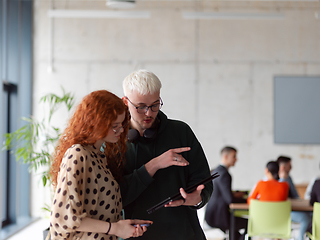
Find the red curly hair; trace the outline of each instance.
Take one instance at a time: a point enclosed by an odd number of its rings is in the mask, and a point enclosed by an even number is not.
[[[75,112],[69,121],[68,125],[60,137],[52,158],[52,162],[49,174],[50,174],[53,186],[57,187],[57,177],[62,159],[68,148],[75,144],[88,145],[93,145],[97,141],[107,136],[109,130],[113,122],[117,119],[118,115],[125,113],[125,118],[124,122],[129,121],[129,115],[128,108],[119,97],[108,91],[102,90],[92,92],[83,98],[81,102],[76,109]],[[118,142],[116,143],[110,143],[106,142],[105,152],[109,167],[116,180],[120,181],[126,148],[127,133],[130,126],[127,125],[122,133]]]

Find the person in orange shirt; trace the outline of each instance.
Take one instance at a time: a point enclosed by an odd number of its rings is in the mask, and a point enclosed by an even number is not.
[[[266,174],[267,181],[262,181],[264,180],[259,181],[253,191],[250,195],[247,200],[248,204],[250,204],[250,200],[253,199],[258,199],[262,201],[285,201],[288,197],[289,190],[289,186],[287,182],[279,182],[279,166],[277,162],[275,161],[271,161],[267,163],[265,171],[265,176]]]

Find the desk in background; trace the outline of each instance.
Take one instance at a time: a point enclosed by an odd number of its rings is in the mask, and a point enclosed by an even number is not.
[[[301,183],[299,184],[295,184],[295,187],[298,193],[300,198],[303,199],[304,199],[304,197],[308,184],[309,183]]]
[[[235,238],[235,234],[234,230],[235,222],[235,212],[241,210],[249,210],[249,205],[246,203],[231,203],[229,206],[231,213],[230,225],[229,234],[229,239],[232,240],[238,240],[236,239]],[[313,210],[313,206],[310,206],[309,200],[297,199],[291,199],[291,210],[294,211],[312,212]]]

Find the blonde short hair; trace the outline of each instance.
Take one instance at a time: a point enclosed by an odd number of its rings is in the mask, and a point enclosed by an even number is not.
[[[124,79],[123,84],[123,89],[125,97],[129,92],[136,91],[138,91],[138,93],[143,95],[152,94],[156,92],[159,92],[162,86],[161,82],[157,76],[153,73],[149,71],[141,69],[134,72],[130,74]]]

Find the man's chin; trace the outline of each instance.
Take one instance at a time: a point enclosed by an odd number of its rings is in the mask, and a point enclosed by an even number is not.
[[[141,125],[144,130],[147,129],[152,128],[154,122],[154,118],[152,121],[147,123],[148,122],[143,121]]]

